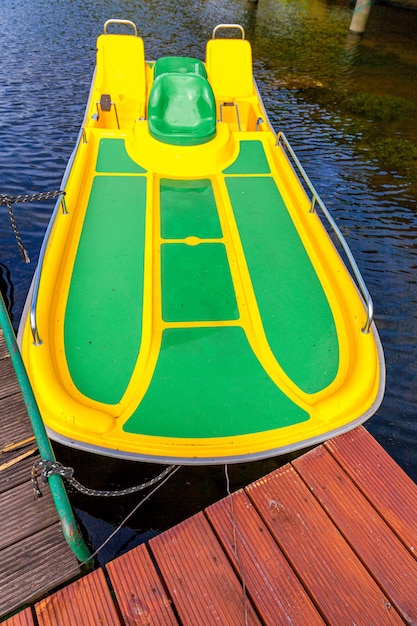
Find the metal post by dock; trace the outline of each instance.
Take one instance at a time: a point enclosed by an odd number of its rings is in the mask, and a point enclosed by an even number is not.
[[[0,538],[0,619],[29,601],[35,600],[54,588],[79,575],[82,563],[86,562],[86,567],[93,565],[89,550],[78,527],[60,475],[51,475],[48,479],[49,488],[44,484],[43,496],[40,501],[34,498],[34,491],[31,482],[31,467],[36,463],[47,460],[54,461],[55,457],[30,386],[3,299],[0,293],[0,459],[5,461],[0,464],[0,519],[2,531]]]

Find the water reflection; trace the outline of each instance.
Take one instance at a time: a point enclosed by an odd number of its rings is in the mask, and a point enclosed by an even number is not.
[[[157,0],[139,4],[138,0],[103,0],[98,3],[57,0],[2,0],[0,75],[0,192],[12,194],[58,189],[81,123],[94,65],[95,41],[106,18],[133,19],[143,37],[148,58],[175,53],[204,58],[205,43],[217,23],[241,22],[253,47],[255,75],[274,128],[284,130],[319,192],[347,237],[372,295],[387,361],[387,389],[384,403],[368,427],[412,477],[417,480],[416,433],[417,343],[417,186],[417,14],[374,4],[364,37],[348,35],[352,6],[347,0],[260,0],[256,5],[242,0],[185,0],[181,3]],[[223,472],[183,470],[174,485],[142,511],[120,541],[125,546],[163,527],[168,513],[174,511],[173,522],[207,504],[203,496],[219,497],[226,492]],[[21,263],[10,227],[6,207],[2,206],[0,236],[2,290],[7,291],[13,321],[16,327],[35,266]],[[16,206],[16,221],[34,264],[54,202]],[[95,546],[108,528],[101,525],[99,517],[112,527],[135,501],[90,503],[73,498]],[[99,463],[100,477],[114,483],[121,477],[104,471],[105,462]],[[251,468],[233,477],[234,487],[250,478]],[[106,559],[125,547],[110,546]],[[127,471],[128,484],[133,482],[135,469]],[[265,473],[269,465],[256,470]]]

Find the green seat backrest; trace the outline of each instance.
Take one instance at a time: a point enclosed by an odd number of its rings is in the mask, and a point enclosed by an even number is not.
[[[148,120],[150,134],[159,141],[169,144],[187,146],[198,145],[210,141],[216,135],[216,109],[214,96],[208,81],[200,75],[193,73],[165,73],[158,76],[154,81],[149,100],[148,109]]]
[[[189,57],[162,57],[155,62],[154,69],[154,79],[163,74],[168,73],[191,74],[196,74],[202,76],[203,78],[207,78],[207,73],[204,65],[202,61],[198,59]]]

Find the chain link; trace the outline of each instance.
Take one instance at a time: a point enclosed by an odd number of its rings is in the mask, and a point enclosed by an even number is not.
[[[59,197],[61,195],[65,195],[65,192],[61,190],[51,191],[17,195],[18,196],[10,196],[7,194],[0,194],[0,205],[4,205],[29,202],[52,199]]]
[[[65,195],[64,191],[59,190],[57,191],[52,191],[12,196],[5,194],[0,194],[0,205],[7,205],[9,216],[12,228],[20,253],[22,260],[26,263],[30,263],[30,259],[19,233],[16,223],[12,205],[18,203],[31,202],[56,198]]]
[[[48,479],[51,475],[59,475],[66,479],[68,483],[78,491],[86,495],[98,497],[115,497],[129,495],[141,491],[158,483],[166,477],[177,466],[173,465],[168,466],[159,474],[153,478],[138,485],[118,490],[103,490],[88,488],[83,485],[73,477],[74,470],[70,467],[66,467],[57,461],[43,460],[39,460],[33,465],[32,470],[31,480],[34,491],[35,498],[40,498],[42,494],[39,487],[38,476],[40,475],[43,483],[47,485]]]

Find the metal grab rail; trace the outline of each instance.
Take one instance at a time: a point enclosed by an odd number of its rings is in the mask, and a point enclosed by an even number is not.
[[[110,24],[125,25],[132,27],[134,31],[134,35],[138,37],[138,33],[137,28],[134,22],[130,20],[116,19],[110,19],[105,22],[104,27],[104,35],[108,34],[107,32],[107,28]]]
[[[60,197],[57,202],[48,224],[43,240],[40,251],[36,269],[34,274],[32,294],[30,300],[30,307],[29,312],[30,326],[34,345],[38,346],[42,344],[42,340],[39,334],[37,323],[37,306],[40,284],[40,279],[45,255],[51,232],[60,209],[62,202]],[[81,140],[86,144],[86,137],[84,127],[82,127],[77,138],[76,146],[68,162],[61,184],[61,189],[65,190],[69,175],[75,156],[78,147]],[[61,213],[68,216],[66,205]]]
[[[243,39],[245,39],[245,32],[242,26],[238,24],[218,24],[214,29],[212,35],[212,39],[216,39],[217,32],[222,29],[236,29],[240,31],[242,40]]]
[[[364,327],[361,329],[364,334],[368,334],[373,320],[373,302],[356,262],[348,244],[324,203],[315,189],[308,176],[283,132],[278,132],[276,145],[288,151],[300,174],[312,195],[311,202],[310,213],[314,213],[317,203],[335,234],[345,253],[355,277],[367,309],[367,318]]]

